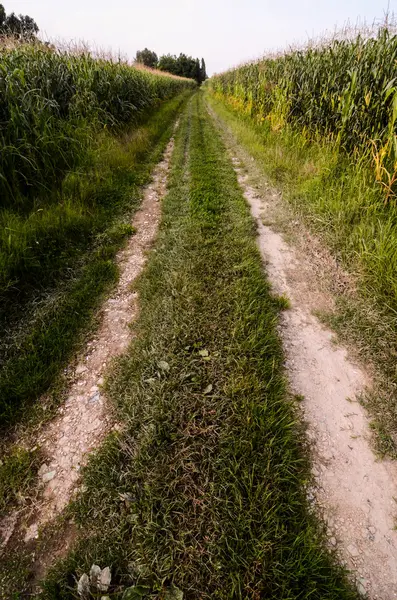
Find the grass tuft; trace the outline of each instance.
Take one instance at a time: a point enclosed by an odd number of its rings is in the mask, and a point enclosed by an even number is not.
[[[11,453],[0,461],[0,519],[4,516],[5,510],[23,500],[35,478],[39,465],[39,458],[38,451],[29,451],[21,447],[14,447]]]

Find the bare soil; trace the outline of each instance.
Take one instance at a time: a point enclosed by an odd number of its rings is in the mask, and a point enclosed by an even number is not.
[[[397,533],[394,528],[397,511],[397,466],[395,462],[377,460],[372,450],[371,435],[365,410],[359,403],[358,396],[370,382],[365,372],[350,359],[346,349],[335,345],[333,332],[324,327],[312,313],[313,300],[321,295],[307,260],[284,241],[281,235],[262,223],[272,209],[271,199],[261,199],[250,186],[245,185],[245,177],[239,174],[239,180],[258,225],[258,242],[274,292],[288,296],[292,307],[282,315],[280,329],[286,357],[286,369],[292,392],[303,397],[302,408],[313,450],[313,485],[308,491],[309,498],[316,506],[327,523],[330,546],[336,548],[341,560],[351,571],[361,593],[372,599],[387,600],[397,598]]]
[[[103,378],[110,361],[125,351],[133,336],[130,324],[136,320],[138,311],[137,293],[132,289],[132,285],[145,265],[147,253],[154,241],[158,228],[161,211],[160,201],[166,192],[167,175],[174,142],[172,138],[168,145],[163,159],[154,170],[151,184],[145,188],[141,207],[135,214],[132,224],[137,231],[129,240],[127,246],[118,253],[117,260],[120,271],[120,279],[115,290],[102,306],[99,317],[100,325],[94,339],[90,341],[77,363],[74,380],[68,390],[67,399],[52,421],[44,425],[37,434],[35,445],[40,446],[45,458],[39,472],[41,486],[37,498],[28,515],[24,514],[22,524],[17,512],[9,515],[0,524],[0,550],[5,548],[16,532],[28,543],[38,537],[40,528],[60,514],[69,502],[78,486],[80,469],[87,461],[89,455],[112,429],[119,427],[112,413],[112,409],[102,391]]]

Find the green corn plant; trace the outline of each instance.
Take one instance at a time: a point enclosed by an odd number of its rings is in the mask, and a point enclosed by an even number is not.
[[[360,34],[350,39],[335,39],[303,49],[293,50],[277,57],[266,57],[255,63],[246,64],[213,77],[208,84],[211,92],[241,111],[248,113],[258,122],[269,121],[273,128],[277,130],[286,127],[302,131],[313,137],[321,136],[328,140],[333,139],[341,151],[374,159],[375,178],[384,188],[386,201],[394,196],[397,184],[396,167],[397,158],[395,141],[397,109],[396,91],[397,37],[385,26],[370,38]]]
[[[31,205],[30,200],[38,195],[45,196],[50,189],[57,187],[65,174],[82,162],[98,130],[104,127],[116,129],[137,124],[150,111],[155,109],[160,103],[195,85],[194,81],[165,74],[136,68],[126,63],[93,57],[88,51],[76,52],[61,51],[37,43],[6,45],[0,48],[0,142],[2,150],[0,165],[0,207],[14,207],[29,211]]]

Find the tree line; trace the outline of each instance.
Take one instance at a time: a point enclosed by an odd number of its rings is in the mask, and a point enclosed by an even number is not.
[[[194,58],[183,53],[178,56],[169,54],[158,57],[156,53],[146,48],[136,53],[136,62],[179,76],[194,79],[199,85],[207,79],[206,67],[204,59]],[[21,14],[18,16],[13,12],[7,15],[4,5],[0,4],[0,35],[12,35],[20,37],[31,38],[36,36],[40,28],[31,16]]]
[[[40,29],[34,19],[27,15],[20,15],[18,16],[13,12],[7,16],[4,6],[0,3],[0,34],[20,36],[21,37],[31,37],[36,35]]]
[[[169,54],[164,55],[159,58],[155,52],[145,48],[146,49],[136,52],[136,62],[143,64],[148,67],[155,68],[180,76],[194,79],[200,84],[207,79],[206,67],[204,59],[194,58],[182,53],[178,56]]]

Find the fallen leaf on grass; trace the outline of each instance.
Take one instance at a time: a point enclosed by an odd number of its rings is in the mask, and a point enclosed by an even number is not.
[[[180,589],[175,586],[171,586],[166,592],[164,596],[164,600],[183,600],[184,594],[183,596],[183,592]]]
[[[126,589],[122,597],[122,600],[139,600],[146,597],[150,594],[151,590],[149,588],[142,586],[133,586],[131,587]]]
[[[162,360],[158,362],[158,366],[161,370],[169,372],[168,371],[170,370],[170,366],[168,362]]]

